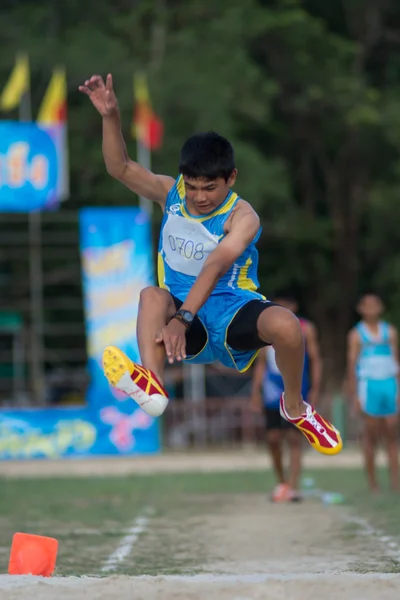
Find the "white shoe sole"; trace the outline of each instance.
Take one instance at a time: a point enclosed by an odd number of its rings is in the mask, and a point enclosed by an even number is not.
[[[137,370],[137,380],[144,376],[136,367],[134,363],[119,349],[113,346],[109,346],[104,350],[103,357],[103,367],[105,375],[110,385],[125,393],[129,396],[150,416],[157,417],[163,414],[168,404],[168,397],[162,394],[157,393],[150,395],[138,386],[132,378],[132,374],[136,375]]]

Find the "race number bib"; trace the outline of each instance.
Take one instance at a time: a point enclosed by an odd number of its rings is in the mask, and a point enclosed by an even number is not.
[[[171,269],[189,276],[197,277],[210,253],[215,249],[218,244],[218,237],[210,233],[200,222],[189,220],[179,215],[169,214],[162,233],[162,248],[166,262]]]

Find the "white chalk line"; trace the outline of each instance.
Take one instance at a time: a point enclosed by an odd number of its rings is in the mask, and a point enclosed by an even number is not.
[[[324,581],[331,578],[335,579],[338,577],[351,580],[364,579],[378,579],[387,580],[394,579],[398,580],[398,574],[386,573],[369,573],[361,574],[338,570],[317,573],[297,571],[293,572],[275,573],[252,573],[240,575],[226,574],[207,574],[209,573],[190,575],[164,575],[159,577],[139,576],[132,578],[139,580],[173,581],[191,583],[261,583],[277,581],[285,582],[290,581]]]
[[[140,535],[145,532],[148,527],[151,517],[154,513],[153,508],[148,508],[139,515],[134,521],[131,527],[127,530],[126,534],[121,540],[116,550],[111,553],[101,568],[101,572],[104,573],[115,571],[131,552]],[[389,535],[385,534],[382,530],[375,528],[364,518],[353,515],[346,518],[346,522],[353,524],[358,526],[360,534],[375,538],[385,549],[388,555],[396,559],[400,560],[400,544],[396,539]],[[239,581],[246,581],[248,577],[250,581],[256,582],[268,579],[290,579],[303,576],[308,577],[314,577],[318,574],[304,573],[287,573],[283,574],[275,573],[253,573],[239,576]],[[209,581],[229,581],[232,576],[224,574],[205,574],[201,575],[183,576],[178,575],[172,576],[167,576],[166,579],[172,579],[192,581],[201,581],[203,577]],[[321,573],[322,576],[327,576],[329,573]],[[339,570],[338,573],[345,574]]]
[[[111,553],[100,570],[104,573],[116,570],[118,567],[126,558],[131,552],[140,535],[145,532],[149,524],[150,518],[152,513],[151,509],[148,509],[135,519],[131,527],[127,531],[126,535],[121,540],[116,550]]]
[[[361,534],[371,536],[378,540],[382,544],[389,555],[395,558],[400,559],[400,546],[398,542],[393,537],[386,534],[382,531],[373,527],[366,519],[360,517],[354,516],[350,516],[345,520],[349,523],[353,524],[358,525]]]
[[[360,534],[374,537],[380,544],[384,546],[387,553],[393,558],[400,560],[400,544],[393,537],[386,534],[381,530],[375,528],[364,518],[353,515],[345,518],[346,523],[358,525]],[[322,496],[324,492],[318,489],[313,489],[311,490],[306,490],[304,494],[305,497],[310,496],[308,497]]]
[[[355,573],[343,571],[335,571],[319,573],[293,572],[277,573],[252,573],[240,575],[226,574],[197,574],[193,575],[125,576],[132,582],[155,582],[158,588],[162,582],[170,582],[194,584],[252,584],[280,582],[284,583],[293,581],[298,582],[311,582],[342,583],[351,582],[355,584],[359,581],[369,580],[374,581],[399,581],[399,575],[395,573]],[[46,578],[29,575],[0,575],[0,591],[24,586],[40,584],[43,586],[67,588],[78,588],[104,581],[102,577],[78,577],[74,576]]]

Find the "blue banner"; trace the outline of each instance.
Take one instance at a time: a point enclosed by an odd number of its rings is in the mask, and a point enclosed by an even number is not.
[[[146,212],[133,208],[91,208],[80,211],[80,231],[83,281],[89,362],[91,382],[85,407],[23,410],[0,410],[0,459],[14,459],[74,457],[94,455],[124,455],[156,453],[160,450],[159,421],[146,414],[128,397],[109,386],[101,367],[103,350],[108,344],[117,345],[135,360],[140,360],[136,337],[136,323],[140,290],[153,282],[150,221]]]
[[[84,299],[87,334],[88,361],[91,383],[87,397],[89,407],[99,413],[102,421],[111,425],[121,415],[132,422],[150,420],[152,425],[146,428],[147,440],[154,452],[159,450],[159,433],[158,422],[147,415],[128,397],[109,385],[104,375],[102,367],[102,356],[104,348],[109,345],[116,345],[125,352],[135,361],[140,361],[136,335],[136,326],[140,291],[153,283],[153,276],[150,221],[147,212],[136,208],[115,207],[117,208],[87,208],[80,211],[80,230]],[[132,451],[141,452],[141,446],[137,444]],[[149,445],[144,451],[149,451]]]
[[[65,125],[44,126],[33,123],[24,123],[8,121],[2,121],[0,125],[0,212],[28,212],[39,210],[56,208],[59,202],[64,199],[68,188],[67,179],[66,134]]]
[[[113,455],[154,453],[159,447],[158,436],[153,419],[140,410],[127,414],[111,403],[97,411],[91,407],[20,410],[0,410],[0,460],[37,458],[86,457],[90,455]]]

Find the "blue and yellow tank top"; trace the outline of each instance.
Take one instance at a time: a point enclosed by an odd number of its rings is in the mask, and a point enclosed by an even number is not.
[[[177,179],[167,197],[160,233],[158,259],[158,274],[159,286],[168,290],[179,299],[184,300],[210,254],[224,238],[224,224],[240,198],[236,193],[230,191],[223,203],[212,212],[201,216],[195,216],[190,214],[186,205],[184,181],[182,174]],[[259,285],[257,274],[258,262],[258,252],[255,245],[261,235],[261,226],[255,237],[243,253],[217,283],[212,295],[235,293],[240,293],[244,290],[255,293],[255,297],[263,297],[256,293]]]
[[[390,325],[383,321],[379,322],[377,335],[374,335],[368,328],[362,321],[355,326],[358,333],[361,347],[357,367],[357,374],[360,379],[368,379],[372,380],[393,378],[397,376],[398,369],[390,342]]]

